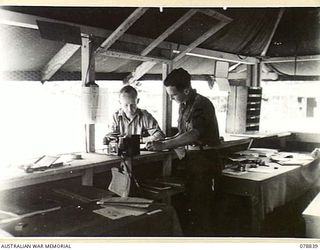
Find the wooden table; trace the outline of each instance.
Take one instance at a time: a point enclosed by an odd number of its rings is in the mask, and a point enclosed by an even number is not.
[[[14,167],[9,167],[5,168],[0,176],[0,191],[20,187],[43,183],[75,177],[81,177],[83,185],[93,185],[93,174],[103,172],[114,166],[119,166],[121,159],[120,157],[108,155],[101,153],[81,153],[83,159],[79,160],[73,160],[69,165],[32,173],[26,173],[21,169]],[[172,159],[178,158],[173,151],[155,152],[141,151],[140,155],[133,157],[131,165],[160,161],[162,162],[163,172],[163,176],[170,176],[172,167]],[[252,135],[241,135],[241,137],[231,135],[220,145],[213,148],[221,151],[240,146],[247,145],[252,137]],[[279,134],[264,135],[258,134],[260,135],[254,135],[257,137],[283,136]],[[213,149],[210,146],[208,149]]]
[[[251,204],[251,225],[252,233],[256,234],[260,232],[264,218],[269,213],[273,211],[276,207],[280,207],[288,202],[297,198],[303,194],[312,187],[319,177],[319,173],[320,169],[318,161],[311,161],[307,164],[301,165],[281,166],[277,164],[278,169],[274,169],[272,164],[270,167],[271,168],[270,172],[259,172],[258,168],[255,172],[245,172],[240,175],[234,175],[223,172],[222,177],[222,183],[221,190],[227,193],[242,196],[249,197]]]
[[[91,186],[93,183],[93,174],[103,172],[114,166],[119,166],[121,159],[119,156],[115,156],[96,153],[82,153],[82,159],[78,160],[73,160],[70,164],[55,168],[44,170],[46,171],[38,171],[31,173],[27,173],[22,169],[14,168],[6,169],[0,176],[0,191],[15,188],[54,181],[75,177],[82,177],[82,184]],[[141,154],[133,158],[133,164],[147,163],[161,160],[163,168],[163,175],[169,175],[171,170],[171,161],[173,152],[152,152],[142,151]]]

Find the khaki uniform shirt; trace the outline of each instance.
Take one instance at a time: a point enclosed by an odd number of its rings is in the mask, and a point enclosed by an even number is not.
[[[179,109],[179,114],[178,125],[179,133],[187,132],[195,128],[200,134],[199,142],[195,142],[196,145],[207,145],[212,146],[216,145],[220,143],[219,138],[219,130],[214,106],[209,99],[197,93],[196,90],[192,90],[189,100],[185,103],[180,104]]]
[[[135,117],[131,120],[128,119],[124,112],[120,109],[113,115],[113,119],[112,132],[114,133],[118,133],[123,136],[128,135],[139,135],[142,137],[152,136],[154,140],[155,139],[160,139],[165,137],[164,133],[161,130],[156,120],[148,111],[141,109],[137,109]]]

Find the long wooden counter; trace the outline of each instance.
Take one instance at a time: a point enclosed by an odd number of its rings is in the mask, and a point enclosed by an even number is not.
[[[103,172],[108,170],[114,166],[120,166],[121,158],[117,156],[112,156],[100,153],[82,153],[82,159],[78,160],[73,160],[70,164],[59,167],[31,173],[27,173],[22,169],[12,167],[6,168],[0,176],[0,190],[5,190],[32,185],[76,177],[81,177],[83,185],[93,185],[93,174]],[[132,165],[158,161],[162,161],[163,172],[163,176],[169,176],[171,173],[172,163],[172,159],[178,158],[177,157],[174,151],[155,152],[141,151],[140,155],[134,157],[132,161]],[[229,135],[227,139],[214,149],[226,149],[233,147],[247,145],[252,138],[251,135],[242,135],[239,137],[233,135]],[[266,139],[267,135],[260,135],[262,137]],[[257,133],[254,138],[260,138]],[[277,136],[275,133],[269,136]],[[212,147],[207,149],[213,149]]]
[[[38,171],[31,173],[27,173],[22,169],[15,168],[7,169],[0,177],[0,190],[3,190],[21,187],[53,181],[76,177],[82,177],[82,185],[92,185],[93,181],[93,174],[105,171],[114,166],[119,166],[121,159],[120,157],[96,153],[82,153],[82,159],[78,160],[73,160],[70,164],[55,168],[44,170],[46,171]],[[134,164],[144,163],[156,161],[161,161],[163,165],[164,174],[171,169],[171,158],[173,154],[172,152],[152,152],[142,151],[141,155],[134,157]]]

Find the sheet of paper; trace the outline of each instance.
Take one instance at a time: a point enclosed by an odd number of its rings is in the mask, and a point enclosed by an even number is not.
[[[266,173],[272,173],[276,172],[279,168],[275,169],[274,167],[270,166],[269,167],[263,166],[259,166],[256,168],[250,168],[249,167],[248,172]],[[277,166],[279,166],[278,164]]]
[[[141,208],[146,208],[150,206],[152,204],[153,200],[137,197],[111,197],[109,198],[104,198],[98,201],[98,204],[115,204],[124,205],[132,207]]]
[[[93,211],[93,212],[108,218],[111,219],[119,219],[128,216],[138,216],[143,214],[147,212],[146,211],[141,209],[129,207],[111,206],[106,206],[106,207],[99,209]]]
[[[245,171],[241,172],[243,171],[239,171],[231,168],[227,168],[221,171],[223,172],[221,173],[233,175],[238,175],[236,176],[241,175],[248,173]]]
[[[179,159],[180,160],[184,158],[186,154],[186,152],[185,148],[181,147],[177,148],[174,149],[174,150],[177,155]]]

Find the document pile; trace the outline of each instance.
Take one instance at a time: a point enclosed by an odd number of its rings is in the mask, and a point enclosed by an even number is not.
[[[95,210],[93,212],[108,218],[111,219],[119,219],[128,216],[138,216],[143,214],[147,212],[147,208],[152,204],[153,200],[135,197],[111,197],[109,198],[104,198],[98,201],[97,204],[101,205],[103,208]]]
[[[278,164],[286,166],[295,165],[304,165],[308,164],[314,160],[314,159],[311,154],[307,154],[290,152],[279,152],[279,153],[270,157],[271,161],[274,162],[278,163]]]

